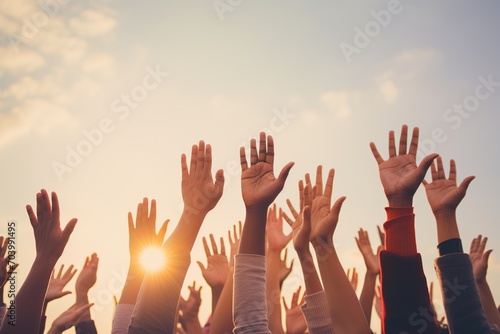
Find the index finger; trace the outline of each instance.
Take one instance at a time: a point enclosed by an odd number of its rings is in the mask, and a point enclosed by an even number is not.
[[[334,169],[330,169],[327,180],[325,188],[325,191],[324,195],[329,198],[331,199],[332,194],[333,190],[333,184],[335,171]]]

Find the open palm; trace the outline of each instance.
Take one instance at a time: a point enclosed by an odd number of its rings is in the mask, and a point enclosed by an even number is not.
[[[330,207],[333,188],[334,173],[334,169],[330,169],[326,184],[323,191],[322,172],[322,167],[318,165],[315,185],[312,189],[311,198],[311,227],[310,240],[313,244],[318,243],[322,244],[326,243],[330,244],[332,241],[333,234],[337,225],[341,207],[345,197],[339,198],[332,207]],[[306,174],[306,187],[311,187],[309,176]]]
[[[242,168],[241,184],[242,190],[242,196],[246,207],[250,207],[269,206],[284,187],[284,184],[289,172],[294,163],[288,163],[282,170],[276,179],[273,169],[274,167],[274,144],[272,136],[267,136],[267,145],[265,133],[261,132],[260,135],[259,152],[257,154],[257,147],[256,142],[253,138],[250,143],[250,166],[248,166],[245,150],[242,146],[240,150],[240,160]]]
[[[465,196],[467,188],[474,177],[470,176],[464,179],[461,184],[457,187],[456,176],[456,165],[453,159],[450,162],[450,170],[449,179],[446,178],[443,166],[442,160],[439,156],[435,164],[433,163],[431,167],[432,177],[432,183],[427,183],[424,179],[423,183],[425,186],[427,198],[432,210],[434,213],[454,211]]]
[[[407,146],[408,126],[404,125],[402,127],[398,152],[396,152],[396,145],[393,131],[389,131],[389,159],[383,160],[374,143],[370,143],[370,147],[379,167],[380,179],[384,189],[386,196],[390,201],[396,199],[396,206],[411,206],[411,202],[414,194],[425,176],[427,170],[438,155],[436,154],[427,155],[417,167],[416,158],[418,148],[419,128],[414,128],[409,149]]]

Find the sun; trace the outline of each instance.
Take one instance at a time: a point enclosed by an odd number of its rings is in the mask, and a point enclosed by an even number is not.
[[[165,262],[165,257],[164,252],[161,248],[155,247],[147,247],[142,253],[140,259],[141,264],[146,271],[156,271],[160,269],[164,266]]]

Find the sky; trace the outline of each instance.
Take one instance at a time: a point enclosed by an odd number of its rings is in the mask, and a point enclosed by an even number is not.
[[[210,311],[210,293],[194,261],[206,261],[200,237],[213,233],[216,237],[225,236],[232,225],[245,217],[239,182],[239,148],[263,130],[275,137],[277,171],[290,161],[295,162],[285,187],[275,202],[285,209],[287,197],[298,204],[297,182],[321,163],[325,171],[335,167],[334,199],[347,195],[334,238],[344,268],[357,267],[362,282],[365,267],[354,240],[358,228],[368,229],[374,249],[378,242],[376,226],[384,223],[386,203],[368,142],[375,141],[383,157],[387,157],[387,132],[394,129],[398,134],[402,124],[419,127],[421,135],[419,158],[437,151],[448,165],[449,158],[457,161],[459,181],[470,175],[476,176],[457,213],[465,250],[478,233],[489,237],[488,248],[493,248],[488,275],[496,301],[500,303],[500,245],[498,220],[494,207],[500,185],[498,152],[500,88],[499,5],[498,1],[322,1],[266,1],[222,0],[184,1],[50,0],[30,1],[0,0],[0,188],[0,234],[6,235],[8,221],[16,223],[19,286],[26,275],[35,255],[33,234],[24,206],[35,203],[35,194],[42,188],[59,193],[62,225],[75,216],[79,221],[59,263],[82,268],[85,257],[96,251],[100,258],[98,281],[91,291],[92,313],[100,333],[109,332],[114,308],[112,295],[120,296],[128,263],[127,216],[145,196],[158,201],[158,221],[171,218],[170,233],[183,209],[180,188],[180,156],[202,139],[213,146],[214,171],[222,167],[226,181],[223,198],[205,220],[191,255],[193,262],[185,281],[204,284],[201,317],[206,318]],[[415,198],[417,240],[428,281],[437,281],[432,262],[438,256],[435,223],[422,187]],[[72,295],[50,303],[47,324],[73,302]],[[299,283],[300,269],[296,262],[291,279],[283,286],[287,301]],[[372,328],[378,330],[375,319]]]

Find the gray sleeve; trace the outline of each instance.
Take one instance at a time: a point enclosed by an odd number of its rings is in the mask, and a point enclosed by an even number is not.
[[[234,321],[235,325],[234,334],[271,334],[268,325],[265,278],[266,273],[265,264],[265,256],[246,254],[239,254],[235,256],[235,265],[233,298]]]
[[[492,333],[484,312],[477,289],[473,273],[472,265],[469,255],[464,253],[452,253],[437,258],[435,262],[435,268],[439,278],[443,294],[443,301],[451,334],[469,334],[471,333],[480,334]]]
[[[327,301],[326,294],[324,290],[310,295],[305,295],[305,304],[301,308],[301,310],[304,315],[310,334],[333,334],[333,329],[331,319],[329,312]]]
[[[115,313],[113,318],[112,327],[112,334],[128,334],[128,329],[132,315],[135,305],[133,304],[118,304],[115,310]]]

